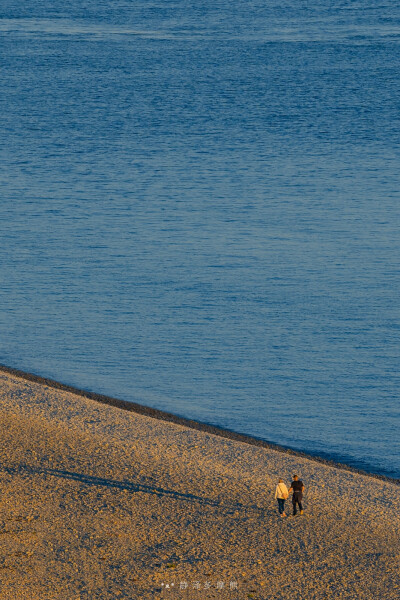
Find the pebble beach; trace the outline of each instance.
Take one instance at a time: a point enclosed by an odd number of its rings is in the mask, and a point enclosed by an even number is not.
[[[114,406],[0,370],[0,417],[2,426],[0,440],[0,600],[47,600],[188,599],[329,600],[396,600],[400,598],[400,487],[396,481],[381,479],[319,462],[306,457],[258,446]],[[274,497],[275,487],[280,476],[289,485],[294,472],[305,482],[304,514],[280,519]]]

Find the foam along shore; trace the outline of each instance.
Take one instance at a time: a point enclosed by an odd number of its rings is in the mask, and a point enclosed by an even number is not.
[[[306,458],[252,445],[97,402],[78,394],[0,371],[1,464],[0,600],[82,600],[219,598],[292,599],[395,600],[400,599],[400,487],[394,483],[327,465]],[[274,492],[279,476],[289,484],[293,473],[298,473],[306,485],[305,515],[283,519],[278,516]]]

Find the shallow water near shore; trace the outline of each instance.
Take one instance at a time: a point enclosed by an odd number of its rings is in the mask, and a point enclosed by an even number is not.
[[[399,169],[399,7],[395,4],[303,2],[294,6],[254,2],[184,3],[113,2],[112,8],[92,0],[85,4],[42,1],[36,4],[5,2],[0,20],[5,60],[1,83],[1,227],[0,362],[89,390],[145,404],[394,477],[400,477],[399,402]]]

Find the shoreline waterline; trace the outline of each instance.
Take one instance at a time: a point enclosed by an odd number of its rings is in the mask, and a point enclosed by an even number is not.
[[[139,414],[163,421],[170,422],[193,429],[250,445],[274,450],[290,456],[303,458],[342,470],[367,476],[400,486],[400,478],[395,478],[385,475],[356,468],[348,464],[298,450],[276,444],[260,438],[191,419],[134,402],[124,400],[74,387],[43,376],[0,364],[0,371],[28,381],[47,386],[51,388],[72,393],[81,397],[89,399],[127,411]]]

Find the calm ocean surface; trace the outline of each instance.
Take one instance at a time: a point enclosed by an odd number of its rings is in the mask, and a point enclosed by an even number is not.
[[[3,0],[0,22],[1,52],[0,163],[1,175],[0,229],[0,363],[94,391],[127,399],[347,463],[374,472],[400,477],[399,393],[400,275],[399,79],[400,5],[392,0],[315,1],[159,0],[36,0]]]

